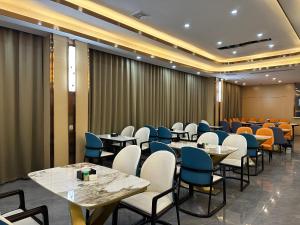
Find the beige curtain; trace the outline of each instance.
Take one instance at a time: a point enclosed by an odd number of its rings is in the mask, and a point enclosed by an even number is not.
[[[90,50],[90,90],[89,113],[89,126],[91,131],[97,133],[118,132],[128,125],[133,125],[137,128],[141,127],[147,124],[157,126],[170,126],[175,122],[179,121],[184,122],[198,122],[202,119],[207,119],[207,102],[208,96],[205,95],[206,90],[211,87],[211,80],[207,78],[191,75],[161,67],[94,50]]]
[[[44,163],[43,152],[43,60],[43,38],[38,36],[0,27],[0,183],[16,179],[17,178],[25,177],[28,172],[42,168]]]
[[[241,87],[237,85],[226,82],[224,82],[223,85],[223,99],[222,104],[223,114],[223,118],[241,117],[241,106],[242,108],[241,100],[242,96],[241,95]]]

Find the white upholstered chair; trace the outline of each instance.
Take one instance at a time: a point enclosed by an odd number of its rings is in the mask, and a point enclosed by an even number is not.
[[[213,132],[208,132],[204,133],[198,138],[197,143],[200,144],[219,145],[218,144],[219,142],[219,138],[217,134]]]
[[[133,137],[134,130],[135,130],[134,126],[127,126],[122,130],[121,135],[122,136]]]

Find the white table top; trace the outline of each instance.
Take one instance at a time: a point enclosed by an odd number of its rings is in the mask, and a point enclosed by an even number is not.
[[[211,155],[228,155],[238,150],[238,148],[226,146],[216,145],[209,145],[205,147],[204,151]],[[183,147],[193,147],[197,148],[197,142],[181,141],[179,142],[173,142],[169,144],[170,147],[176,149],[180,149]]]
[[[188,131],[180,130],[175,130],[171,131],[171,133],[176,134],[184,134],[188,133]]]
[[[14,224],[10,222],[0,215],[0,222],[3,222],[4,224],[8,225],[12,225]],[[0,223],[1,224],[3,223]]]
[[[136,140],[136,138],[134,137],[123,136],[119,135],[115,137],[112,137],[111,134],[103,134],[101,135],[97,135],[97,137],[101,139],[110,140],[118,142],[126,142]]]
[[[224,126],[220,126],[210,125],[209,127],[212,129],[222,129],[223,127]]]
[[[138,193],[143,192],[150,183],[147,181],[138,177],[119,172],[119,171],[89,163],[79,163],[62,167],[57,167],[34,172],[27,174],[31,179],[46,189],[54,193],[79,206],[89,208],[93,208],[110,204]],[[78,169],[79,171],[86,168],[94,168],[97,172],[97,179],[94,181],[82,181],[76,178]]]
[[[258,135],[254,135],[254,137],[255,137],[257,141],[265,141],[271,138],[272,138],[272,136]]]

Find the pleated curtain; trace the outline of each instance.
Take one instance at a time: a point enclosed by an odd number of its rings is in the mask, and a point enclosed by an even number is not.
[[[224,82],[223,85],[223,100],[222,104],[223,112],[223,118],[230,118],[237,117],[241,117],[242,105],[241,87],[238,85],[232,84],[228,82]]]
[[[31,171],[43,168],[43,107],[43,38],[38,36],[0,27],[0,183],[13,180],[19,178],[26,177],[27,173]]]
[[[210,82],[212,78],[208,78],[192,75],[162,67],[90,49],[90,85],[89,118],[89,126],[91,131],[97,133],[120,132],[126,125],[132,125],[138,128],[147,124],[155,126],[169,126],[178,121],[186,123],[189,122],[194,122],[198,123],[201,119],[206,119],[207,115],[207,102],[208,96],[204,94],[208,88],[214,88],[214,82]]]

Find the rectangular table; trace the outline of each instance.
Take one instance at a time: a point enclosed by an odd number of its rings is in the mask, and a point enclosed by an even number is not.
[[[224,127],[222,126],[216,126],[212,125],[208,127],[210,127],[210,129],[215,130],[220,130]]]
[[[127,142],[132,142],[130,143],[134,144],[136,143],[136,139],[135,137],[131,137],[119,135],[114,137],[109,134],[104,134],[100,135],[97,135],[97,137],[98,137],[102,140],[104,140],[114,142],[120,143],[121,148],[122,147],[125,147]]]
[[[188,131],[180,130],[171,130],[171,133],[177,135],[177,138],[180,138],[180,135],[185,135],[186,133],[189,137],[189,132]]]
[[[116,170],[89,163],[79,163],[77,164],[69,165],[62,167],[57,167],[34,172],[28,174],[29,177],[44,188],[69,201],[72,224],[85,224],[85,220],[82,214],[81,207],[88,209],[94,209],[93,213],[90,218],[90,225],[102,225],[106,220],[119,202],[123,199],[144,191],[150,183],[143,179],[120,172]],[[94,181],[82,181],[76,178],[76,171],[91,167],[97,171],[97,179]]]

